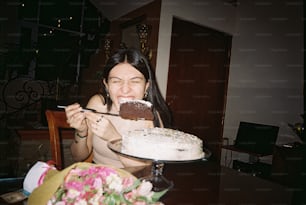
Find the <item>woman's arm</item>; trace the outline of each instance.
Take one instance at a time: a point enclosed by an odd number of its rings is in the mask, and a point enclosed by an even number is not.
[[[71,145],[71,150],[72,156],[75,161],[84,161],[89,156],[92,151],[92,134],[89,130],[87,135],[81,135],[76,129],[75,134],[75,138]]]
[[[73,143],[71,145],[71,150],[72,156],[75,161],[82,161],[88,157],[92,150],[91,134],[88,128],[85,115],[82,111],[82,107],[77,103],[70,105],[65,108],[66,115],[67,119],[67,121],[71,127],[75,128],[75,134]]]

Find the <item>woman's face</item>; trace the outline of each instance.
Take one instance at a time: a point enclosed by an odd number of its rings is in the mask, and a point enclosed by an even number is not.
[[[131,65],[127,63],[121,63],[117,65],[110,71],[107,84],[106,81],[103,82],[108,91],[114,107],[119,112],[120,105],[120,101],[125,99],[134,100],[138,100],[143,99],[145,92],[149,85],[146,81],[144,75]]]

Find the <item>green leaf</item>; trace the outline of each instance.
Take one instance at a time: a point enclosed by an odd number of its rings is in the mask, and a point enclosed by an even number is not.
[[[142,182],[138,179],[134,181],[133,185],[123,190],[123,193],[126,193],[131,191],[137,188],[141,183]]]
[[[129,201],[125,198],[123,192],[121,195],[120,193],[121,202],[125,202],[123,203],[127,205],[132,205],[133,203]]]
[[[104,203],[108,205],[120,205],[122,201],[121,200],[121,196],[115,193],[112,193],[105,196],[105,198]]]
[[[144,196],[137,196],[137,201],[143,201],[147,203],[145,204],[150,204],[148,203],[153,202],[146,197]]]
[[[153,196],[152,197],[152,201],[155,202],[156,202],[169,190],[167,189],[164,190],[159,192],[154,192]]]
[[[64,195],[65,191],[64,189],[59,189],[55,194],[56,201],[57,200],[61,200],[62,196]]]

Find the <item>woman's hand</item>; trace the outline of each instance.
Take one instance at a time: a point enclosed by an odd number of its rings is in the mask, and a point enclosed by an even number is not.
[[[83,111],[82,112],[82,107],[77,103],[70,105],[65,108],[66,115],[67,119],[67,123],[72,127],[76,129],[80,135],[85,136],[86,136],[88,131],[88,127],[86,121],[86,117]]]
[[[111,139],[117,139],[121,138],[121,136],[111,122],[106,118],[103,115],[95,113],[88,111],[85,112],[85,113],[87,121],[92,133],[97,136],[107,141]]]

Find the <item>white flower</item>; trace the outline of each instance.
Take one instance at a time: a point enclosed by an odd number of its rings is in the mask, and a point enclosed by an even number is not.
[[[89,204],[85,201],[87,200],[82,199],[80,200],[76,202],[75,201],[75,205],[87,205]]]
[[[117,192],[121,192],[123,188],[122,182],[122,178],[119,178],[121,177],[115,174],[110,174],[106,179],[106,183],[108,184],[109,188],[115,190]]]
[[[98,189],[96,194],[90,199],[89,200],[89,204],[95,205],[99,205],[99,200],[103,195],[103,189],[101,188],[99,189]]]
[[[150,196],[154,193],[151,191],[153,187],[151,182],[145,181],[144,179],[140,185],[137,190],[138,194],[138,195],[145,196]]]
[[[73,198],[71,199],[78,197],[80,194],[80,192],[74,189],[69,189],[66,194],[68,198]]]

